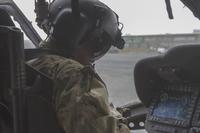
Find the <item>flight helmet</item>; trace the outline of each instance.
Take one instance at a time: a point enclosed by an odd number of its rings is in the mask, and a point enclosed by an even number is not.
[[[124,48],[124,41],[121,35],[122,35],[120,26],[121,24],[118,19],[119,19],[117,14],[107,6],[103,3],[97,0],[79,0],[76,4],[76,0],[61,0],[55,0],[48,5],[48,15],[42,18],[38,18],[38,24],[48,35],[48,39],[57,43],[52,43],[60,50],[64,50],[68,49],[67,51],[71,50],[72,51],[78,47],[88,47],[92,48],[93,56],[92,54],[91,60],[96,60],[103,56],[109,49],[112,45],[120,49]]]

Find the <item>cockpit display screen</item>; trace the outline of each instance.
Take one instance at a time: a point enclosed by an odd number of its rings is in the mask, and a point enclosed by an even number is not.
[[[166,118],[174,119],[179,120],[186,120],[188,116],[188,109],[192,101],[191,96],[191,94],[180,92],[176,92],[168,91],[170,92],[165,92],[161,93],[160,97],[158,101],[155,105],[152,113],[153,113],[152,115],[157,117]]]

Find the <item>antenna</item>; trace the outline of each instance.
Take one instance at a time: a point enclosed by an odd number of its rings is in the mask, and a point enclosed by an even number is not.
[[[171,9],[171,4],[170,0],[165,0],[167,10],[168,14],[168,17],[171,19],[175,18],[173,16],[172,7]]]

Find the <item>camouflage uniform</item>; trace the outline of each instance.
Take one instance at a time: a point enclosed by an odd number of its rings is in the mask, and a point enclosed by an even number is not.
[[[124,125],[119,126],[118,120],[121,116],[117,114],[115,110],[110,107],[108,99],[108,93],[106,88],[104,84],[100,79],[96,73],[88,66],[84,66],[77,62],[76,61],[59,56],[55,55],[47,55],[40,57],[30,61],[29,64],[33,66],[33,67],[49,77],[54,81],[54,88],[53,90],[54,94],[52,97],[54,106],[56,110],[56,114],[60,124],[63,128],[66,133],[127,133],[129,132],[128,128]]]

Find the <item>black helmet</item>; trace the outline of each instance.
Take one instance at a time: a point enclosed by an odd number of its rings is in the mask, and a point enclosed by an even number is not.
[[[43,28],[45,32],[49,35],[49,39],[56,42],[55,46],[61,49],[66,49],[66,48],[71,50],[78,47],[84,46],[88,46],[92,48],[93,52],[92,60],[96,60],[104,55],[109,49],[112,45],[120,49],[122,49],[124,45],[124,41],[121,36],[121,30],[119,27],[120,25],[117,14],[104,4],[97,0],[79,0],[79,4],[73,7],[73,3],[71,3],[71,0],[55,0],[48,6],[48,14],[47,19],[43,19],[39,26]]]

